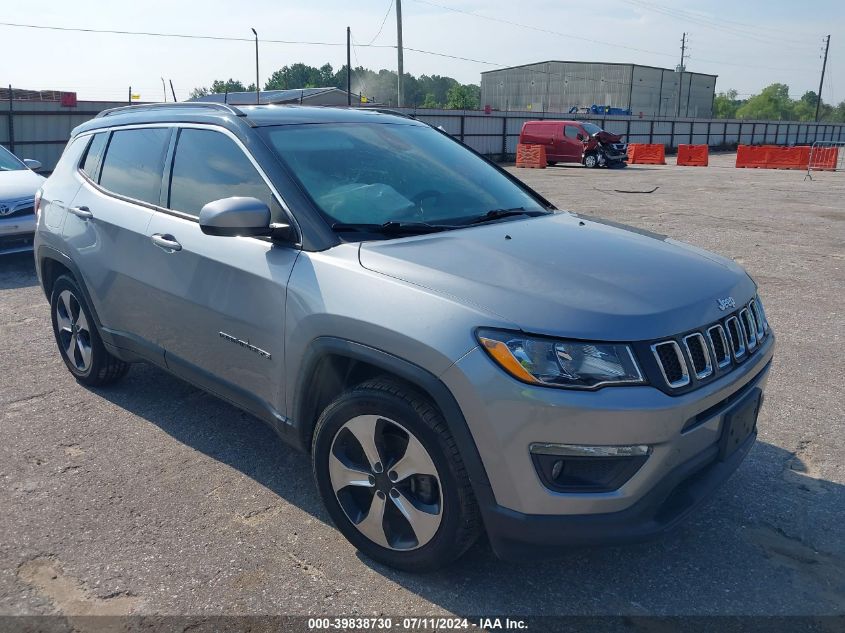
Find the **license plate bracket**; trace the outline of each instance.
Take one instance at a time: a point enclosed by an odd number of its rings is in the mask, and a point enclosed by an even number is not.
[[[719,458],[723,460],[731,456],[745,440],[754,432],[762,398],[762,391],[758,388],[754,388],[724,415],[722,431],[719,444]]]

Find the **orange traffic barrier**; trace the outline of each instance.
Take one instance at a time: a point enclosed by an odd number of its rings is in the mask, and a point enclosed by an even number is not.
[[[628,144],[628,162],[631,164],[652,164],[665,165],[665,148],[663,144]]]
[[[521,143],[517,145],[516,167],[525,168],[547,168],[547,162],[545,148],[543,145],[535,144],[523,144]]]
[[[686,166],[708,166],[709,155],[708,150],[708,144],[696,145],[682,144],[678,146],[677,165]]]
[[[793,149],[796,151],[798,159],[798,163],[801,170],[807,169],[809,163],[810,153],[811,147],[806,145],[804,146],[795,146]]]
[[[789,147],[772,146],[767,148],[766,159],[766,168],[771,169],[791,169],[795,170],[802,169],[806,169],[806,163],[802,168],[801,161],[801,152],[797,148]]]
[[[808,157],[808,164],[811,157],[813,165],[809,165],[813,170],[834,171],[837,169],[838,159],[838,147],[817,147],[812,151],[812,155]]]
[[[767,158],[768,146],[739,145],[737,148],[736,168],[766,168],[767,164]]]
[[[737,149],[736,167],[749,168],[804,170],[808,168],[811,151],[810,146],[776,146],[772,145],[754,146],[740,145]],[[812,158],[813,164],[819,169],[832,169],[836,166],[837,157],[836,148],[816,148]]]

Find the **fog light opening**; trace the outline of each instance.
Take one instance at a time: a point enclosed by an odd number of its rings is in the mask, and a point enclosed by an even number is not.
[[[610,492],[618,489],[634,476],[647,460],[650,453],[650,447],[646,445],[620,446],[594,446],[551,444],[531,444],[530,449],[533,463],[542,483],[551,490],[558,492],[583,493]]]

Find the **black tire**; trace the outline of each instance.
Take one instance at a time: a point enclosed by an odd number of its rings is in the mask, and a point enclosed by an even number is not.
[[[547,161],[547,166],[553,166],[557,165],[557,161]]]
[[[342,394],[325,408],[316,425],[312,447],[313,470],[318,489],[331,518],[341,533],[357,548],[371,559],[400,570],[423,572],[440,568],[456,560],[476,541],[481,529],[480,516],[468,476],[455,442],[441,413],[428,399],[406,384],[385,377],[367,381]],[[347,422],[364,415],[380,416],[398,422],[423,445],[438,472],[441,508],[440,523],[432,538],[415,549],[398,550],[378,544],[360,532],[342,507],[331,481],[330,464],[335,437],[339,437]],[[380,524],[383,530],[389,521],[387,510]],[[387,474],[390,469],[387,462],[382,472]],[[390,507],[390,498],[383,502]]]
[[[594,151],[585,155],[584,160],[584,166],[590,168],[597,168],[600,166],[599,161],[599,157]]]
[[[68,369],[80,383],[95,387],[108,385],[122,378],[127,372],[130,365],[109,353],[104,346],[92,314],[76,281],[70,276],[62,275],[54,282],[50,300],[53,332],[60,354]],[[60,315],[69,313],[64,307],[64,300],[70,297],[70,315],[73,326],[70,331],[60,328],[59,323]],[[86,354],[84,359],[75,345],[70,345],[74,358],[70,357],[67,350],[69,346],[69,337],[75,335],[82,341],[84,331]],[[77,324],[85,322],[85,331]]]

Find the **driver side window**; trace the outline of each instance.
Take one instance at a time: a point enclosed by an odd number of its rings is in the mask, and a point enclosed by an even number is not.
[[[270,208],[273,221],[282,221],[283,212],[266,182],[238,145],[224,134],[211,130],[182,128],[178,137],[171,174],[168,207],[197,217],[204,205],[215,200],[236,196],[253,197],[265,202]]]
[[[577,139],[579,134],[579,129],[574,126],[569,125],[565,127],[564,132],[566,137],[572,139]]]

